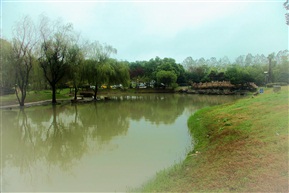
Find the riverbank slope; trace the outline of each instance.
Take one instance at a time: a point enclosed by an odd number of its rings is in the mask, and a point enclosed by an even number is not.
[[[230,191],[243,192],[288,192],[288,87],[282,87],[281,92],[275,93],[270,89],[265,90],[265,93],[239,100],[231,104],[227,104],[203,109],[194,114],[188,121],[188,125],[195,141],[195,147],[185,161],[157,174],[155,178],[136,191],[147,192],[197,192],[201,191],[226,192]]]

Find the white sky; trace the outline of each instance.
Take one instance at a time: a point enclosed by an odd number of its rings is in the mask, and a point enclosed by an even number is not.
[[[12,27],[22,16],[29,15],[37,21],[40,14],[44,13],[51,19],[61,18],[65,23],[72,22],[75,30],[80,32],[83,37],[92,41],[96,40],[102,43],[110,44],[118,50],[117,59],[130,61],[143,60],[148,60],[157,56],[162,58],[170,57],[181,63],[187,57],[191,55],[192,59],[228,56],[232,62],[238,55],[257,54],[268,54],[282,50],[288,49],[288,27],[285,23],[285,15],[286,11],[283,7],[283,1],[247,1],[243,0],[233,1],[221,1],[215,0],[192,1],[188,0],[178,1],[151,0],[133,1],[99,1],[95,0],[85,1],[69,1],[65,0],[57,1],[21,0],[23,1],[1,0],[1,20],[2,38],[12,39]]]

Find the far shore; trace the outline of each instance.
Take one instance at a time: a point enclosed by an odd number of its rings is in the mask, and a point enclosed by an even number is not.
[[[120,89],[99,89],[97,96],[97,100],[95,100],[91,97],[85,97],[78,95],[79,98],[75,101],[73,99],[73,93],[70,93],[70,89],[64,89],[57,92],[57,104],[60,104],[70,102],[80,102],[78,103],[93,102],[108,99],[113,96],[123,95],[128,94],[138,94],[161,93],[171,93],[194,94],[217,95],[229,95],[225,92],[221,92],[217,89],[210,89],[198,91],[199,90],[192,90],[187,86],[182,86],[184,87],[179,87],[175,89],[169,88],[164,89],[164,88],[153,89],[151,88]],[[27,92],[27,96],[26,98],[24,107],[29,107],[39,105],[47,105],[51,104],[51,90],[43,90],[41,91],[31,91]],[[0,96],[0,109],[7,109],[16,108],[20,107],[15,94],[6,95]],[[236,92],[229,93],[230,95],[234,94],[241,95],[248,93],[248,91],[240,93]]]

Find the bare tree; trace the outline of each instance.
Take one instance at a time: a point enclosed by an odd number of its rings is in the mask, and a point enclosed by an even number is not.
[[[289,5],[288,0],[285,0],[287,1],[283,4],[285,9],[288,11],[289,9]],[[289,13],[286,13],[285,16],[286,20],[286,24],[289,25]]]
[[[34,49],[36,46],[37,41],[35,25],[29,16],[25,16],[18,22],[16,24],[13,30],[13,34],[14,36],[12,45],[13,49],[13,56],[14,62],[13,60],[15,74],[16,86],[15,84],[16,95],[20,106],[24,106],[24,102],[26,97],[27,87],[28,89],[30,71],[31,71],[34,60]]]
[[[193,68],[194,65],[195,67],[196,63],[192,57],[190,56],[186,58],[182,63],[183,66],[188,70],[192,68]]]

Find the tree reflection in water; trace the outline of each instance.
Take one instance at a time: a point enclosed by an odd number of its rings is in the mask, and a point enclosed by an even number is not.
[[[58,114],[60,111],[57,111],[57,107],[53,105],[52,110],[52,121],[47,131],[46,138],[43,142],[47,148],[47,160],[50,165],[58,165],[64,170],[68,170],[73,165],[73,161],[81,158],[83,154],[87,151],[87,145],[86,140],[85,131],[82,127],[81,123],[76,121],[77,119],[77,105],[74,112],[75,120],[67,123],[64,123],[65,118],[64,118]]]
[[[163,124],[173,124],[180,115],[182,115],[185,109],[192,112],[205,106],[222,103],[235,99],[231,97],[220,97],[202,96],[172,95],[168,94],[160,95],[147,94],[149,95],[121,96],[107,102],[95,102],[97,103],[34,107],[18,110],[2,110],[2,130],[1,134],[2,144],[2,155],[1,159],[2,163],[1,173],[3,178],[3,191],[20,191],[13,187],[11,179],[15,174],[21,174],[29,181],[35,183],[45,176],[49,182],[54,176],[50,176],[50,171],[59,170],[69,173],[80,161],[84,155],[88,154],[93,151],[100,152],[111,146],[110,143],[114,138],[127,135],[129,131],[131,121],[136,121],[145,120],[151,123],[148,127]]]

